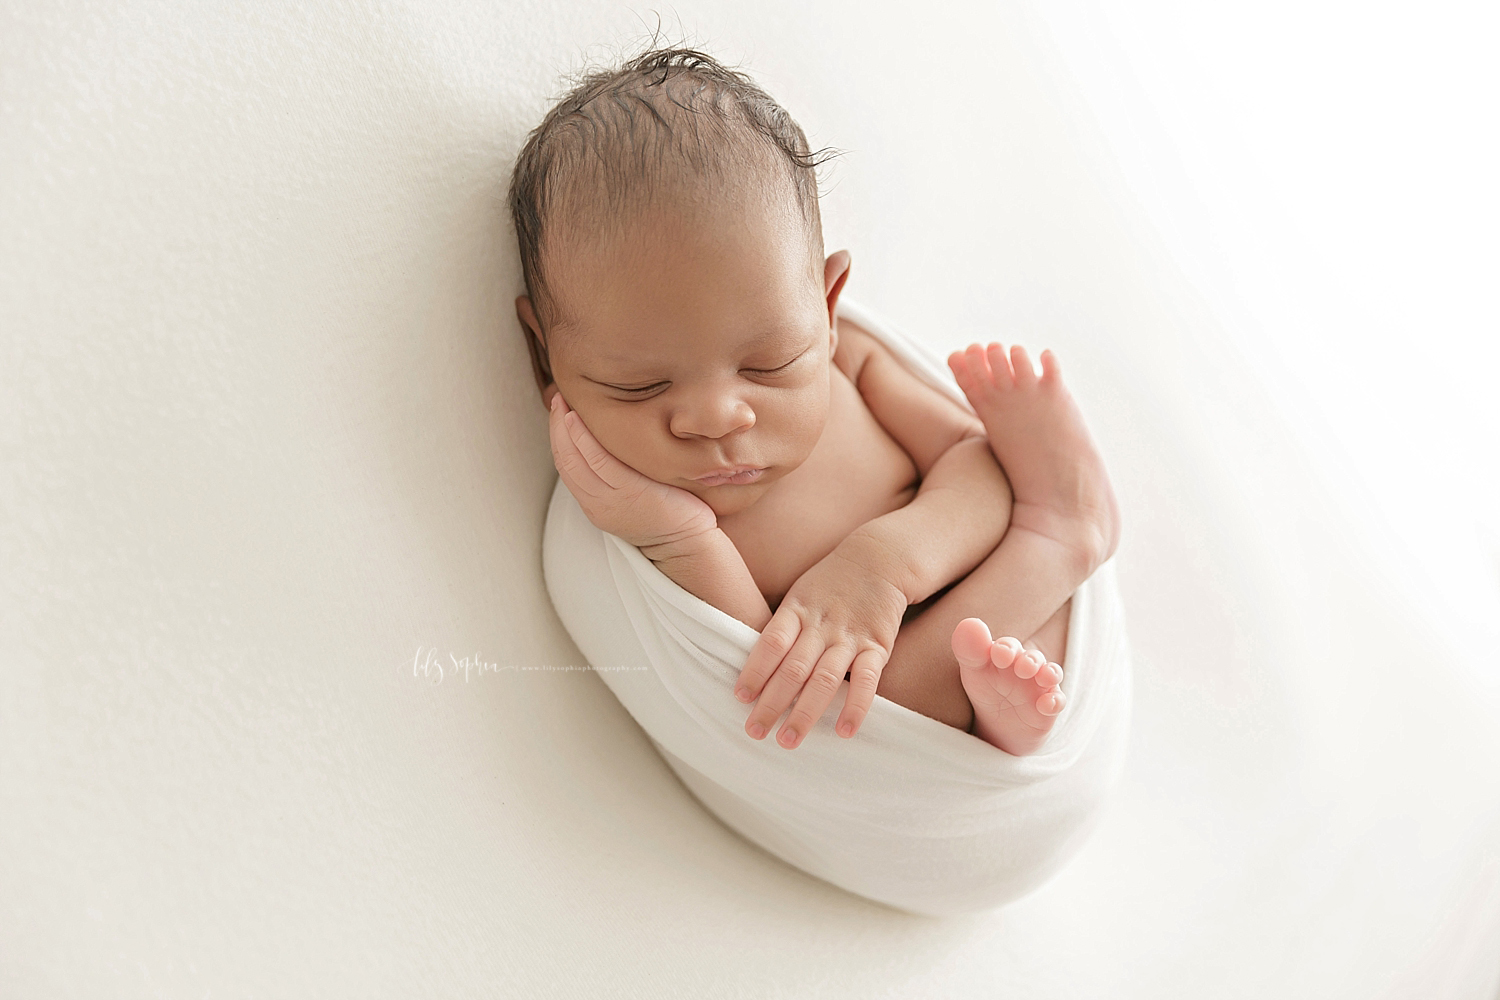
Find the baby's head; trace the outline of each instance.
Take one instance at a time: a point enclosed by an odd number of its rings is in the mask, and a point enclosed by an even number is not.
[[[818,160],[792,117],[747,78],[696,52],[678,49],[650,51],[615,70],[591,75],[554,107],[528,139],[513,173],[510,196],[528,294],[516,301],[545,403],[558,391],[608,451],[652,479],[689,490],[723,516],[742,510],[810,456],[827,419],[836,335],[832,315],[850,263],[847,252],[824,258],[814,170]],[[752,484],[695,482],[715,469],[737,466],[765,469]]]

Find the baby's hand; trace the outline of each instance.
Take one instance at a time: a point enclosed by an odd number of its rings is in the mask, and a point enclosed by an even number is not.
[[[847,739],[855,733],[872,705],[881,672],[888,661],[908,603],[901,589],[836,549],[802,575],[789,590],[749,656],[736,685],[736,698],[745,703],[760,698],[745,725],[751,738],[761,739],[796,698],[796,704],[777,738],[783,747],[795,748],[832,701],[848,671],[851,685],[835,731]]]
[[[597,440],[558,392],[553,396],[549,418],[551,449],[559,474],[587,516],[598,528],[640,548],[680,541],[717,528],[717,517],[709,505],[688,491],[650,479],[610,454]]]

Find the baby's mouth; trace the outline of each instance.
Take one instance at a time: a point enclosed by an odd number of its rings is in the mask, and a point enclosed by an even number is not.
[[[766,469],[762,467],[744,466],[736,466],[725,469],[716,470],[703,476],[693,477],[693,481],[705,486],[732,485],[746,485],[754,482],[761,478]]]

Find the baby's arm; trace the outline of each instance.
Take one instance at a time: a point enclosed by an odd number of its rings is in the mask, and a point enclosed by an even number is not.
[[[850,352],[844,363],[873,416],[913,459],[923,479],[917,495],[908,505],[874,519],[852,532],[839,546],[845,556],[860,563],[901,590],[910,604],[917,604],[975,569],[998,544],[1008,528],[1012,497],[1010,486],[988,443],[984,424],[972,413],[910,373],[884,346],[864,332],[844,325],[840,332],[839,353]]]
[[[873,519],[849,534],[838,548],[842,555],[862,565],[900,590],[910,604],[919,604],[944,587],[967,575],[998,545],[1008,526],[1012,492],[982,433],[977,436],[967,435],[949,445],[925,472],[916,497],[905,506]]]
[[[710,531],[681,541],[642,547],[641,551],[665,574],[685,590],[758,631],[762,630],[771,619],[772,613],[738,549],[721,528],[716,527]]]
[[[1012,754],[1031,753],[1044,739],[1062,705],[1061,692],[1041,691],[1061,679],[1060,667],[1048,667],[1045,684],[1024,683],[1043,674],[1031,657],[1009,674],[990,645],[989,620],[1001,623],[1005,633],[1038,642],[1044,625],[1059,651],[1067,636],[1064,610],[1071,595],[1116,548],[1120,518],[1103,463],[1049,353],[1044,352],[1040,379],[1020,347],[1001,365],[1000,345],[970,347],[968,353],[990,361],[981,374],[952,356],[948,361],[985,428],[989,450],[1005,466],[1012,493],[1005,515],[1004,539],[978,566],[898,635],[923,638],[896,648],[892,617],[901,618],[901,593],[918,602],[948,577],[957,534],[971,529],[953,519],[955,512],[973,512],[974,499],[956,506],[946,494],[964,491],[940,485],[950,470],[979,470],[979,464],[962,453],[967,434],[948,444],[925,421],[938,401],[952,403],[910,373],[881,345],[870,345],[857,384],[873,415],[921,466],[938,448],[921,495],[904,509],[869,522],[795,582],[741,672],[742,700],[758,699],[746,728],[757,739],[792,705],[791,713],[778,738],[783,746],[795,747],[831,702],[848,664],[849,690],[835,730],[847,738],[858,728],[878,691],[906,707],[962,728],[972,721],[975,735]],[[932,664],[949,655],[960,656],[959,625],[964,625],[964,670],[934,674]],[[886,666],[897,667],[891,686],[883,682]],[[1015,658],[1019,640],[1003,649]],[[955,484],[971,482],[955,472]]]
[[[548,397],[550,441],[558,473],[593,524],[635,546],[681,587],[759,631],[770,621],[771,613],[739,552],[717,524],[714,512],[703,500],[684,490],[649,479],[608,453],[555,389]]]
[[[968,574],[994,550],[1008,529],[1012,498],[1010,486],[988,444],[983,424],[973,413],[911,374],[875,339],[854,328],[841,328],[837,362],[857,387],[874,417],[910,456],[923,477],[917,496],[906,506],[863,524],[796,581],[765,628],[736,683],[736,695],[744,702],[756,701],[745,730],[760,740],[794,701],[792,712],[778,737],[782,746],[795,748],[833,699],[847,672],[851,688],[835,728],[842,736],[852,735],[873,701],[883,667],[890,657],[906,609]]]

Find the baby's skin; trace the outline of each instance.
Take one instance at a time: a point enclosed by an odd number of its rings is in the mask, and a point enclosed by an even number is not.
[[[1042,351],[1040,377],[1022,347],[1005,348],[995,343],[951,354],[947,364],[985,426],[990,446],[1009,476],[1014,492],[1009,528],[1000,548],[1030,549],[1032,559],[1069,561],[1080,553],[1112,555],[1118,542],[1119,512],[1105,469],[1076,404],[1063,383],[1057,361],[1050,351]],[[950,643],[975,713],[974,734],[1017,756],[1038,748],[1066,704],[1061,664],[1050,661],[1037,640],[1052,644],[1053,636],[1035,636],[1027,643],[1007,635],[994,640],[984,620],[969,617],[957,624]]]
[[[871,334],[833,316],[850,266],[842,250],[812,266],[802,219],[772,199],[731,196],[657,201],[610,237],[576,242],[548,266],[552,284],[564,290],[566,322],[553,322],[544,337],[527,296],[517,300],[518,314],[547,357],[553,382],[545,388],[552,451],[561,477],[594,524],[636,546],[684,589],[762,632],[735,685],[735,697],[752,704],[745,732],[760,740],[786,715],[777,743],[795,749],[849,680],[834,732],[853,738],[877,694],[967,732],[1014,756],[1035,753],[1068,705],[1063,683],[1070,596],[1116,548],[1120,518],[1103,464],[1050,352],[1042,352],[1040,375],[1022,348],[973,345],[947,359],[973,413],[911,375]]]

